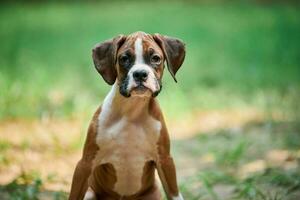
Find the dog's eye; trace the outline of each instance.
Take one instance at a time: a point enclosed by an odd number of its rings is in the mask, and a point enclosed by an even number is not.
[[[151,56],[150,61],[152,64],[159,65],[161,63],[161,59],[159,55],[155,54]]]
[[[131,59],[129,55],[125,54],[123,56],[122,54],[119,58],[119,63],[124,66],[126,67],[130,65],[130,63]]]

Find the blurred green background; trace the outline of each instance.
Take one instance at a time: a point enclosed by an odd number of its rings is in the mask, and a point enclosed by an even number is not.
[[[93,66],[91,56],[91,48],[97,43],[120,34],[128,34],[139,30],[151,33],[159,33],[180,38],[186,43],[187,53],[185,61],[177,76],[178,84],[174,83],[169,74],[165,73],[163,90],[159,98],[171,130],[180,131],[180,137],[174,136],[173,149],[178,164],[181,190],[186,199],[300,199],[298,191],[300,187],[299,160],[300,150],[300,14],[298,2],[270,1],[214,1],[78,1],[72,4],[67,2],[51,1],[44,3],[39,1],[2,3],[0,9],[0,168],[3,174],[13,174],[1,180],[0,197],[11,199],[65,199],[67,190],[57,187],[50,187],[49,182],[63,183],[67,189],[75,162],[79,159],[87,125],[95,109],[101,102],[109,88],[97,73]],[[54,159],[74,156],[67,169],[69,175],[61,176],[45,172],[38,166],[28,168],[19,163],[26,163],[26,152],[39,154],[42,160],[45,153]],[[234,172],[243,169],[248,163],[251,169],[262,167],[245,177]],[[47,137],[36,140],[41,135],[40,129],[46,130]],[[24,158],[12,159],[13,152],[19,153]],[[78,123],[77,128],[72,136],[69,128]],[[72,139],[63,142],[59,133]],[[273,165],[269,154],[274,155],[277,164]],[[209,166],[203,163],[206,158],[213,163]],[[48,179],[53,176],[59,178],[55,181]],[[191,158],[188,163],[183,157]]]

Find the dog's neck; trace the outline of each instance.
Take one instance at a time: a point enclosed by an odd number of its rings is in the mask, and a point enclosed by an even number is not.
[[[109,93],[108,94],[105,98],[102,107],[103,117],[100,118],[111,121],[117,120],[121,116],[126,117],[127,120],[133,121],[137,121],[141,120],[146,116],[148,115],[149,111],[150,102],[155,100],[154,99],[153,97],[143,96],[132,96],[128,98],[125,97],[120,94],[119,89],[118,83],[116,82],[112,87]]]

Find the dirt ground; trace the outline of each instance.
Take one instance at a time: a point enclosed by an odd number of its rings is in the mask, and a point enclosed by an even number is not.
[[[4,121],[0,123],[1,146],[0,185],[5,185],[10,183],[22,174],[32,174],[39,177],[43,180],[43,191],[53,191],[69,192],[73,171],[77,161],[80,159],[82,147],[89,120],[85,119],[55,120],[53,119],[45,119],[37,121],[28,121],[22,120]],[[249,109],[241,111],[234,110],[202,112],[185,117],[184,120],[167,121],[169,130],[172,140],[173,153],[177,164],[179,181],[192,176],[202,169],[211,166],[215,159],[208,153],[199,155],[188,151],[186,147],[195,145],[193,143],[194,137],[200,134],[208,134],[217,132],[221,130],[229,130],[239,133],[247,124],[256,123],[262,123],[266,117],[262,112]],[[260,171],[266,168],[266,160],[258,159],[241,167],[239,173],[243,176],[256,171]],[[286,164],[285,160],[289,158],[289,153],[281,150],[269,152],[269,157],[273,162],[280,163],[286,167],[294,167],[298,164],[294,162]],[[233,187],[224,185],[217,185],[214,190],[217,194],[221,194],[223,200],[232,193]],[[51,199],[47,192],[45,192],[41,199]],[[273,118],[281,118],[274,114]],[[194,185],[196,189],[202,185]],[[6,195],[2,193],[3,199]]]

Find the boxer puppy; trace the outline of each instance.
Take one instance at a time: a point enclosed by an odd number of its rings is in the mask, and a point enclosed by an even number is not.
[[[164,119],[156,97],[160,92],[162,87],[161,83],[165,61],[171,74],[176,82],[175,75],[183,63],[185,55],[185,46],[182,40],[158,34],[151,35],[143,32],[137,32],[127,36],[121,35],[97,45],[93,50],[92,56],[96,69],[107,83],[112,86],[101,107],[96,111],[90,124],[81,160],[77,164],[74,174],[69,199],[74,200],[84,199],[117,200],[158,200],[162,198],[155,180],[155,169],[157,171],[168,200],[184,200],[178,189],[175,166],[170,151],[170,139]]]

